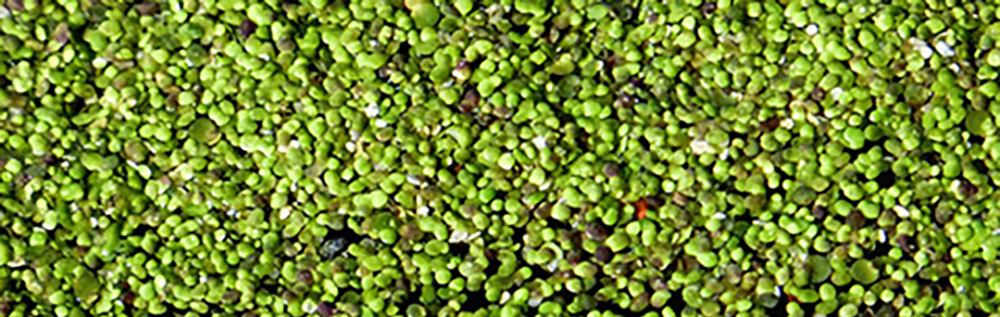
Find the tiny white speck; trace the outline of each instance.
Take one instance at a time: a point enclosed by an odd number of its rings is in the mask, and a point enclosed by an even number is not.
[[[722,212],[719,212],[714,215],[713,214],[713,218],[719,220],[723,220],[727,218],[727,216],[726,214]]]
[[[793,128],[795,124],[795,121],[791,118],[786,118],[780,122],[781,127],[782,127],[789,130]]]
[[[547,147],[547,142],[545,138],[541,136],[536,136],[536,137],[532,139],[532,143],[539,149],[546,149]]]
[[[266,61],[270,61],[271,59],[270,55],[264,54],[263,53],[258,55],[258,58],[262,59]]]
[[[703,140],[695,140],[691,142],[690,146],[694,154],[699,155],[707,152],[711,149],[710,145],[707,141]]]
[[[98,221],[96,217],[92,217],[91,216],[90,221],[93,227],[97,227],[98,225]]]
[[[896,205],[893,209],[899,217],[904,218],[908,218],[910,217],[910,213],[908,209],[900,205]]]
[[[720,156],[720,159],[723,160],[727,160],[729,156],[730,152],[729,148],[728,147],[724,149]]]
[[[296,148],[296,149],[301,147],[301,146],[300,142],[296,140],[292,140],[289,145],[292,148]]]
[[[529,308],[530,307],[536,307],[540,305],[542,301],[542,299],[540,298],[530,298],[528,301]]]
[[[458,243],[466,241],[466,239],[470,236],[467,232],[459,230],[457,230],[452,232],[451,236],[449,238],[449,243]]]
[[[0,6],[0,19],[5,19],[10,17],[11,16],[10,12],[6,7],[2,6]]]
[[[815,24],[810,24],[805,28],[805,32],[809,35],[812,36],[817,34],[818,32],[818,26]]]
[[[958,192],[961,186],[961,182],[957,180],[953,180],[949,189],[955,192]]]
[[[884,229],[880,229],[879,232],[879,242],[884,243],[887,239],[887,235]]]
[[[499,302],[502,306],[507,301],[509,300],[511,296],[509,292],[507,291],[505,291],[501,296],[500,302]]]
[[[365,112],[368,117],[375,117],[379,115],[380,110],[377,104],[373,103],[371,103],[365,108]]]
[[[935,48],[938,52],[940,54],[945,57],[955,56],[955,51],[947,43],[943,41],[939,41],[935,46]]]
[[[430,210],[427,206],[421,206],[416,210],[417,214],[421,216],[425,216],[429,214]]]
[[[407,174],[406,178],[407,182],[408,182],[416,186],[418,186],[422,185],[423,182],[418,178],[415,176],[411,174]]]
[[[843,89],[839,87],[835,87],[837,88],[832,89],[830,93],[833,98],[836,99],[843,93]]]
[[[354,152],[356,147],[354,142],[352,141],[350,142],[348,142],[345,147],[350,152]]]
[[[380,128],[385,128],[388,124],[386,121],[379,119],[375,121],[375,125]]]
[[[933,50],[925,41],[915,38],[911,38],[910,42],[921,55],[925,59],[929,59],[933,54]]]

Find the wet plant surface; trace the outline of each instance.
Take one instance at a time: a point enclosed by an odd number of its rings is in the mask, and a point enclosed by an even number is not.
[[[590,316],[995,316],[1000,280],[996,259],[1000,241],[997,128],[1000,55],[996,5],[955,1],[831,1],[357,0],[75,1],[4,0],[0,12],[0,316]]]

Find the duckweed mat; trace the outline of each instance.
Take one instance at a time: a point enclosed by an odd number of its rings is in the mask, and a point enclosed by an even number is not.
[[[681,0],[653,1],[535,0],[151,0],[4,0],[0,18],[0,316],[460,316],[683,316],[999,316],[1000,191],[997,69],[1000,65],[1000,12],[995,1],[915,0]]]

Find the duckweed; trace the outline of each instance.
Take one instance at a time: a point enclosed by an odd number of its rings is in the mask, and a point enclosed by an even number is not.
[[[1000,247],[998,118],[996,69],[1000,64],[994,4],[947,1],[779,1],[413,0],[289,1],[225,0],[62,1],[7,0],[0,3],[0,304],[2,316],[579,316],[995,316],[1000,282],[994,262]]]

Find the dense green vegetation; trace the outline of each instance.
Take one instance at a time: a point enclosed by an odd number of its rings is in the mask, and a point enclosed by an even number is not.
[[[147,0],[4,0],[0,16],[0,316],[573,316],[996,316],[1000,276],[996,259],[1000,241],[998,102],[1000,15],[995,1],[913,0],[720,0],[615,1],[575,0]]]

